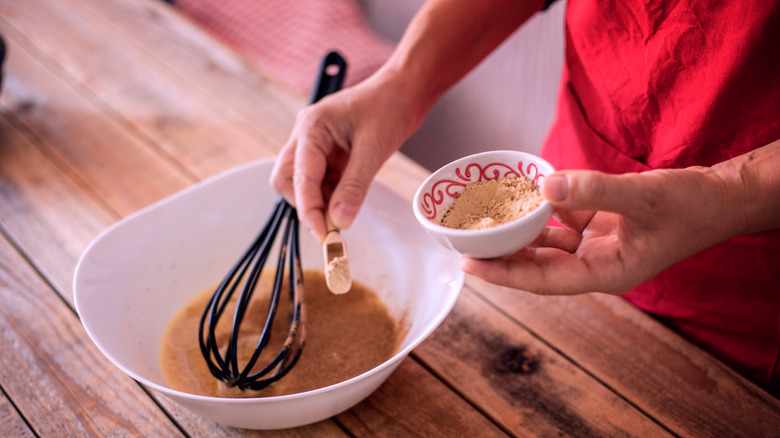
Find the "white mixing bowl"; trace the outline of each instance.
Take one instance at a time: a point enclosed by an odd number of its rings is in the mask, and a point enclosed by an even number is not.
[[[350,251],[351,272],[354,278],[374,289],[396,319],[407,321],[408,331],[397,353],[384,363],[358,376],[331,386],[296,394],[274,397],[245,399],[199,396],[171,389],[162,374],[158,353],[160,339],[171,318],[195,295],[220,280],[254,237],[269,215],[277,196],[268,183],[273,160],[262,160],[236,168],[207,180],[123,219],[102,233],[88,246],[75,269],[74,290],[76,307],[84,327],[97,346],[111,362],[137,381],[162,393],[193,412],[211,420],[239,428],[272,429],[295,427],[328,418],[350,408],[373,392],[412,350],[433,331],[451,310],[463,284],[463,274],[458,268],[458,256],[434,244],[417,225],[407,201],[379,183],[372,185],[363,209],[352,227],[342,232]],[[323,269],[322,249],[306,229],[301,229],[302,264],[304,268]]]

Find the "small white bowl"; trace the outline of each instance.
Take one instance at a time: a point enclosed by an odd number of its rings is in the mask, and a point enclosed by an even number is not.
[[[544,184],[544,177],[555,172],[553,166],[538,156],[518,151],[501,150],[481,153],[467,156],[445,165],[426,179],[418,189],[413,200],[413,209],[416,219],[433,238],[445,247],[474,258],[497,258],[511,255],[531,243],[541,232],[547,224],[552,214],[553,206],[545,200],[541,205],[528,214],[514,221],[493,227],[473,230],[452,229],[441,225],[442,218],[451,204],[470,182],[479,182],[513,176],[529,178],[540,187]]]
[[[171,389],[162,374],[158,353],[160,340],[169,321],[195,295],[221,279],[255,236],[270,213],[277,195],[268,185],[273,160],[263,160],[238,167],[205,181],[125,218],[105,231],[88,246],[77,265],[74,280],[75,304],[84,327],[97,346],[115,365],[137,381],[160,392],[191,411],[213,421],[240,428],[263,429],[291,428],[329,418],[351,407],[369,395],[385,380],[407,355],[433,331],[451,310],[463,285],[463,274],[458,268],[458,255],[427,243],[425,233],[416,225],[406,200],[380,184],[372,185],[360,214],[351,229],[341,231],[349,246],[352,278],[372,287],[396,319],[405,321],[408,330],[396,354],[380,365],[358,376],[330,386],[291,395],[260,398],[223,398],[195,395]],[[303,268],[324,269],[321,245],[304,229],[300,230]]]

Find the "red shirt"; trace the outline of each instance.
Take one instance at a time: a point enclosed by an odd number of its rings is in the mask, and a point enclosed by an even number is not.
[[[559,169],[586,168],[612,173],[637,172],[660,168],[681,168],[695,165],[709,166],[756,149],[780,138],[780,2],[774,0],[723,2],[593,1],[569,0],[566,16],[566,57],[557,116],[541,154]],[[624,297],[774,394],[780,396],[780,229],[732,238],[672,266]]]

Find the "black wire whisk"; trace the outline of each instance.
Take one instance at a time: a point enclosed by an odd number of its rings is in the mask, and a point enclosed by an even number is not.
[[[300,258],[298,217],[294,208],[281,197],[266,224],[248,249],[219,285],[210,299],[200,321],[200,348],[212,374],[230,387],[257,390],[262,389],[281,378],[296,364],[305,343],[305,324],[303,317],[302,271]],[[238,364],[238,344],[239,330],[258,282],[261,273],[268,259],[277,236],[283,228],[282,238],[278,253],[277,267],[266,320],[253,354],[246,364]],[[285,272],[288,277],[287,288],[290,324],[290,328],[282,348],[269,363],[258,370],[252,372],[262,352],[268,344],[281,299]],[[225,349],[216,343],[216,326],[231,299],[237,291],[239,292],[233,317],[231,335]]]
[[[285,376],[293,367],[301,355],[305,342],[305,331],[303,284],[299,238],[299,222],[296,210],[280,196],[271,215],[262,229],[250,246],[221,282],[212,295],[201,317],[199,328],[199,343],[201,351],[211,373],[229,387],[237,387],[241,389],[260,390]],[[251,356],[245,363],[239,363],[239,332],[261,274],[271,254],[281,230],[281,242],[278,248],[277,267],[266,316],[258,341]],[[323,59],[316,85],[311,98],[312,103],[341,88],[346,71],[346,61],[336,52],[331,52]],[[266,363],[257,364],[269,343],[273,327],[284,294],[285,274],[287,278],[286,298],[289,329],[280,350]],[[226,317],[225,312],[234,296],[236,301],[230,336],[226,345],[219,345],[216,333],[217,325],[221,318]]]

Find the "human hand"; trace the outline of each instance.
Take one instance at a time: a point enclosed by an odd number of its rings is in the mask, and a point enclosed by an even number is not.
[[[335,225],[342,229],[350,226],[362,204],[372,179],[386,160],[419,125],[421,118],[407,108],[396,83],[376,75],[356,86],[330,95],[300,111],[290,138],[281,151],[271,174],[271,185],[297,208],[301,222],[322,241],[326,233],[325,216],[326,211]]]
[[[547,227],[531,245],[509,257],[491,260],[463,259],[462,270],[489,282],[541,294],[568,295],[596,291],[618,294],[626,293],[671,265],[731,236],[736,219],[734,210],[727,205],[723,180],[710,168],[697,167],[673,170],[656,170],[638,174],[610,175],[593,171],[566,171],[553,174],[545,180],[541,193],[556,207],[555,218],[567,228]]]

